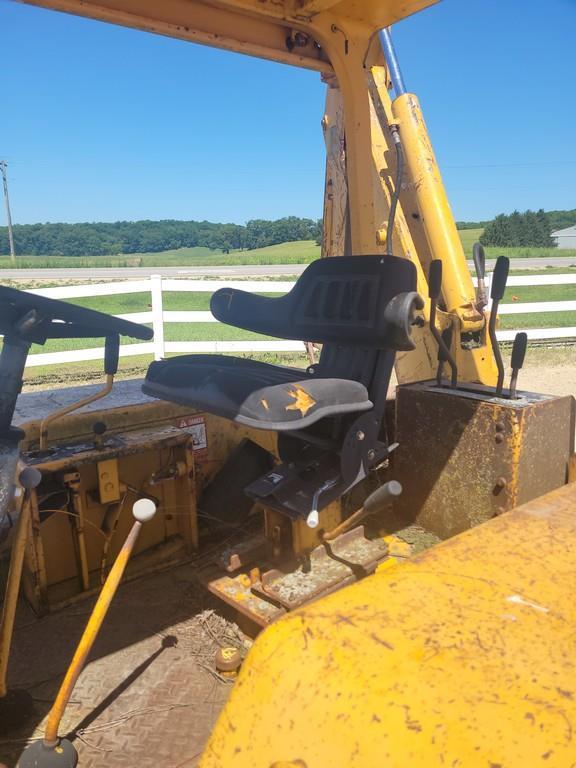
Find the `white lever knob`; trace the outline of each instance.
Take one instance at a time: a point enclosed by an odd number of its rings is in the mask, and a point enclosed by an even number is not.
[[[313,529],[317,527],[319,522],[319,514],[317,509],[313,509],[308,515],[306,521],[307,526]]]
[[[134,504],[132,510],[134,518],[141,523],[147,522],[153,518],[157,510],[156,504],[150,498],[140,498]]]

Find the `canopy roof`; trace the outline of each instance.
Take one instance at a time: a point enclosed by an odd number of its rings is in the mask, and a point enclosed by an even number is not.
[[[214,2],[201,2],[197,0],[92,0],[24,0],[30,4],[127,26],[321,71],[331,73],[331,66],[314,30],[341,26],[362,35],[373,34],[378,30],[437,2],[437,0],[226,0]]]

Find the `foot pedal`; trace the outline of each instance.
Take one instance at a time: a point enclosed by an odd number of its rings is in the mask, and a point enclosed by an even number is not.
[[[290,611],[373,573],[378,565],[390,555],[388,545],[381,539],[371,540],[366,538],[363,526],[359,526],[329,542],[325,542],[313,549],[303,563],[292,569],[274,568],[262,573],[256,568],[233,577],[226,575],[209,581],[207,586],[211,592],[259,625],[263,627]]]

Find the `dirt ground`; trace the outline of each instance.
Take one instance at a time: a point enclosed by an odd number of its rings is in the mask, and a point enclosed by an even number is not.
[[[190,562],[176,568],[123,584],[115,598],[87,665],[79,679],[61,725],[60,733],[72,741],[79,754],[82,768],[158,768],[195,768],[208,737],[231,688],[231,681],[216,673],[214,662],[216,650],[224,646],[235,646],[245,656],[250,642],[221,613],[222,606],[198,584],[196,562]],[[26,689],[33,696],[34,710],[32,717],[19,729],[0,735],[0,765],[13,768],[25,745],[42,737],[42,726],[90,611],[92,601],[85,601],[40,618],[34,616],[26,603],[20,602],[9,670],[9,687]]]
[[[525,365],[519,376],[519,388],[527,390],[560,396],[569,395],[576,397],[576,348],[571,346],[544,349],[540,348],[528,348]],[[509,366],[509,359],[505,359],[505,364]]]
[[[576,365],[574,366],[554,366],[532,367],[526,368],[522,376],[520,385],[522,389],[560,396],[569,395],[576,397]]]
[[[571,395],[576,397],[576,346],[567,346],[549,347],[528,347],[524,368],[519,372],[518,385],[519,390],[530,391],[559,396]],[[511,371],[510,366],[510,349],[503,348],[503,357],[506,371],[505,388],[509,385]],[[396,383],[394,379],[391,383],[394,387]]]

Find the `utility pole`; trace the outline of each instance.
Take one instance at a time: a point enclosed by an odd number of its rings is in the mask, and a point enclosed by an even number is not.
[[[9,201],[7,177],[7,162],[3,160],[0,160],[0,172],[2,173],[4,194],[8,229],[11,263],[16,267],[16,261],[13,236],[11,215]]]

